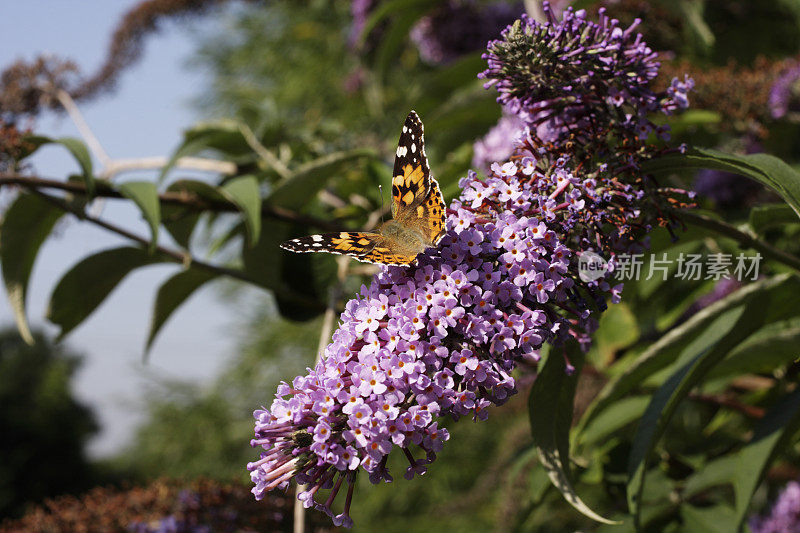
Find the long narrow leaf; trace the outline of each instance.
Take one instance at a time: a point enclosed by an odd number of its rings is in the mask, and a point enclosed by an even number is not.
[[[154,305],[152,318],[145,349],[145,360],[149,353],[155,339],[163,326],[176,309],[181,305],[200,287],[209,281],[217,277],[217,274],[191,267],[188,269],[177,273],[162,284],[158,291]]]
[[[55,139],[44,136],[31,136],[26,139],[34,145],[34,151],[40,147],[47,144],[59,144],[68,150],[78,163],[81,169],[81,176],[85,184],[87,192],[90,197],[94,195],[95,187],[95,179],[93,173],[93,166],[91,156],[87,147],[82,141],[76,138],[66,137]]]
[[[751,209],[749,216],[749,223],[752,229],[757,233],[763,233],[766,229],[792,223],[798,223],[797,216],[791,207],[785,204],[770,204],[755,207]]]
[[[735,504],[737,524],[741,524],[746,516],[753,494],[760,483],[777,454],[781,451],[800,428],[800,388],[783,398],[776,406],[771,409],[755,428],[753,438],[738,454],[738,462],[734,482]]]
[[[200,124],[187,130],[184,134],[184,140],[173,153],[162,169],[157,181],[161,183],[169,172],[174,168],[180,158],[194,155],[209,150],[219,152],[225,155],[225,159],[240,162],[255,159],[251,149],[247,144],[242,135],[236,122],[231,120],[220,120]]]
[[[152,254],[158,243],[158,234],[161,221],[161,214],[160,203],[157,189],[154,183],[146,181],[134,181],[120,184],[117,188],[121,194],[130,199],[135,203],[141,212],[150,229],[151,235],[151,239],[149,250]]]
[[[141,248],[121,247],[103,251],[83,259],[65,274],[58,283],[51,296],[47,314],[49,320],[60,327],[59,340],[84,321],[106,298],[128,273],[140,267],[164,261],[164,259],[149,254]]]
[[[41,246],[52,231],[54,226],[64,213],[37,196],[22,193],[6,211],[0,229],[0,264],[7,293],[20,334],[27,343],[33,344],[34,340],[31,334],[26,314],[26,302],[27,288],[34,263]]]
[[[532,436],[541,462],[552,482],[570,504],[587,517],[602,523],[611,524],[616,523],[596,513],[585,504],[576,493],[570,479],[569,468],[569,434],[572,417],[573,403],[579,372],[583,357],[579,349],[570,349],[571,361],[576,367],[577,372],[571,376],[567,375],[564,356],[553,348],[542,367],[532,388],[529,398],[529,412]]]
[[[371,12],[365,24],[359,37],[359,45],[363,45],[367,37],[377,25],[383,22],[388,18],[396,13],[402,13],[410,9],[421,6],[426,6],[431,7],[431,0],[391,0],[379,3]]]
[[[712,149],[698,148],[688,149],[684,154],[673,154],[652,160],[645,165],[644,169],[649,172],[670,171],[677,171],[687,169],[713,169],[727,171],[751,178],[776,191],[792,208],[800,217],[800,174],[787,164],[777,157],[766,154],[734,155]]]
[[[727,312],[718,318],[715,322],[728,330],[727,334],[711,347],[695,355],[701,342],[692,342],[681,355],[681,360],[693,357],[680,368],[657,390],[640,421],[629,458],[627,493],[629,509],[633,515],[635,524],[639,523],[641,509],[640,505],[646,472],[646,463],[656,444],[665,430],[676,408],[692,389],[714,365],[720,361],[735,347],[761,326],[765,316],[760,310],[768,305],[770,296],[766,293],[758,293],[749,306],[742,305]]]
[[[261,228],[261,210],[262,200],[260,194],[258,180],[253,176],[240,176],[228,182],[220,188],[221,193],[229,200],[238,207],[244,218],[248,235],[248,242],[252,248],[259,239]]]
[[[673,363],[681,351],[698,335],[704,332],[710,323],[726,311],[741,304],[749,302],[755,295],[763,291],[775,294],[774,308],[769,311],[768,321],[780,319],[779,313],[786,311],[786,306],[794,306],[792,300],[800,289],[800,281],[794,276],[787,274],[754,282],[704,309],[679,326],[672,329],[643,353],[629,369],[607,384],[588,408],[578,426],[579,432],[602,411],[637,387],[649,376]]]

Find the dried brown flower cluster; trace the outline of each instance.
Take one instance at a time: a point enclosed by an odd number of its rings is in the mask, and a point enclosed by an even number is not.
[[[2,533],[30,531],[45,532],[131,531],[185,531],[204,526],[210,531],[280,531],[291,530],[293,511],[292,497],[280,493],[272,494],[266,503],[255,501],[247,486],[235,484],[226,484],[203,479],[185,483],[174,480],[159,480],[145,487],[125,489],[96,488],[79,497],[64,496],[48,500],[42,505],[34,508],[18,520],[7,520],[0,527]],[[313,531],[323,531],[319,527]]]
[[[673,77],[687,73],[696,81],[691,97],[692,108],[717,111],[722,118],[719,124],[720,131],[739,134],[747,133],[765,137],[767,132],[763,125],[773,120],[770,115],[769,102],[770,90],[780,75],[797,62],[794,58],[775,60],[759,57],[752,66],[744,66],[734,63],[719,67],[698,66],[685,62],[666,63],[662,65],[658,82],[666,87]]]
[[[113,88],[121,72],[140,59],[145,37],[157,30],[164,20],[201,14],[213,6],[223,4],[229,0],[144,0],[126,13],[115,30],[104,62],[94,75],[80,78],[76,64],[70,61],[50,56],[40,56],[29,62],[20,59],[0,73],[0,109],[5,113],[35,115],[45,108],[54,107],[54,89],[64,89],[76,100],[89,100],[102,92]]]
[[[0,74],[0,109],[4,115],[12,117],[23,114],[34,114],[41,108],[53,107],[57,105],[54,95],[56,89],[63,89],[69,91],[78,84],[78,68],[75,63],[57,58],[53,56],[40,56],[30,62],[19,60],[13,63]]]
[[[0,173],[4,173],[16,168],[17,162],[20,159],[33,148],[24,138],[30,133],[30,129],[20,129],[14,122],[5,122],[0,117]]]

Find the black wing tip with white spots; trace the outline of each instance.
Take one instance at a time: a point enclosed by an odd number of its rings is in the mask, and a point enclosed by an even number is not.
[[[299,253],[320,252],[329,251],[323,247],[323,237],[320,235],[312,235],[286,241],[280,244],[280,248],[290,251]]]
[[[403,170],[405,166],[409,164],[413,166],[422,165],[424,172],[429,173],[430,171],[425,152],[424,135],[424,127],[419,117],[413,109],[407,116],[403,126],[395,156],[395,161],[393,173],[394,176],[403,175]]]

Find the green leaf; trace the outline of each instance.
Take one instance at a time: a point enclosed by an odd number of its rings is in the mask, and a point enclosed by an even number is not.
[[[576,439],[576,444],[584,445],[601,441],[625,426],[639,419],[649,403],[649,397],[636,396],[621,399],[599,414],[578,433]]]
[[[727,454],[706,463],[691,476],[687,480],[682,495],[684,500],[710,488],[731,483],[734,477],[737,468],[738,458],[736,455]]]
[[[374,10],[372,10],[369,17],[365,23],[360,36],[358,45],[362,46],[374,28],[389,17],[396,13],[403,13],[410,9],[417,7],[431,7],[431,0],[390,0],[388,1],[379,3]]]
[[[551,481],[573,507],[586,516],[601,523],[616,523],[599,515],[589,508],[579,497],[575,491],[570,480],[569,465],[569,434],[572,417],[573,401],[583,356],[575,342],[569,342],[569,354],[576,371],[572,376],[567,375],[565,359],[558,349],[552,349],[544,364],[540,363],[540,371],[529,395],[529,413],[532,436],[542,464],[547,471]]]
[[[751,178],[776,191],[792,208],[800,217],[800,174],[780,159],[767,154],[733,155],[716,150],[703,148],[690,148],[683,154],[672,154],[652,160],[643,166],[645,172],[668,172],[686,169],[713,169],[727,171]]]
[[[640,333],[636,318],[628,305],[624,303],[620,303],[611,306],[601,315],[590,355],[590,359],[595,365],[603,367],[611,363],[617,350],[630,345],[638,339]]]
[[[749,223],[752,229],[758,233],[762,233],[767,229],[774,227],[792,223],[797,223],[798,219],[791,207],[785,204],[769,204],[771,205],[758,206],[751,209],[749,216]]]
[[[485,90],[479,80],[458,91],[453,92],[445,102],[439,104],[428,116],[426,123],[432,139],[435,137],[435,146],[441,152],[448,154],[466,142],[472,147],[475,139],[484,135],[492,127],[496,125],[502,114],[501,108],[494,102],[495,96],[490,92]]]
[[[162,224],[179,245],[186,249],[189,248],[191,237],[201,215],[199,210],[166,203],[162,206]],[[182,193],[194,196],[211,203],[220,203],[229,204],[228,200],[223,196],[217,188],[207,182],[186,179],[173,181],[167,188],[166,193]]]
[[[167,231],[180,246],[185,249],[189,248],[193,232],[200,218],[200,212],[175,205],[165,204],[162,207],[162,224]]]
[[[685,21],[688,28],[705,50],[710,48],[715,44],[715,36],[703,18],[703,10],[705,3],[696,1],[682,0],[680,3],[680,11]]]
[[[391,69],[396,64],[398,57],[402,54],[404,45],[408,40],[410,31],[413,26],[431,7],[430,2],[423,3],[411,1],[407,1],[407,5],[391,22],[388,28],[381,36],[376,52],[375,70],[381,79],[386,80]]]
[[[85,144],[80,139],[69,137],[65,137],[57,139],[53,139],[45,136],[31,136],[26,139],[34,145],[33,151],[46,144],[58,144],[66,148],[77,161],[81,169],[81,175],[84,181],[87,192],[90,197],[94,195],[95,187],[95,181],[93,173],[93,166],[91,156]]]
[[[165,261],[165,259],[149,254],[141,248],[127,247],[120,247],[99,252],[80,261],[61,278],[51,295],[46,318],[61,328],[58,338],[62,338],[87,318],[105,299],[125,276],[136,268]]]
[[[173,312],[190,297],[192,293],[207,282],[217,277],[217,274],[208,271],[190,267],[190,268],[177,273],[162,284],[157,293],[145,351],[145,361],[156,337]]]
[[[230,201],[238,207],[244,218],[248,234],[248,241],[251,247],[259,240],[261,228],[261,209],[262,201],[260,193],[258,180],[253,176],[241,176],[227,182],[220,189],[221,193]]]
[[[777,369],[789,364],[800,358],[800,324],[795,320],[778,323],[764,328],[739,346],[724,360],[709,373],[709,379],[714,379],[751,373],[770,373]]]
[[[692,531],[708,533],[726,533],[737,531],[735,524],[736,519],[734,509],[725,504],[721,504],[711,507],[700,508],[687,504],[680,506],[680,514],[683,521],[683,531]]]
[[[786,446],[791,444],[792,437],[800,428],[800,388],[782,398],[755,427],[752,439],[738,454],[738,466],[734,480],[734,486],[736,517],[736,523],[741,524],[745,518],[753,495],[774,459]]]
[[[787,274],[754,282],[702,310],[681,325],[669,331],[642,353],[630,367],[604,387],[586,411],[578,426],[579,433],[594,418],[605,409],[640,385],[646,378],[673,363],[681,351],[696,337],[707,331],[708,325],[725,312],[741,304],[747,304],[760,292],[768,292],[774,296],[774,308],[768,311],[769,317],[765,318],[766,322],[780,319],[780,313],[791,312],[794,307],[792,300],[800,289],[800,280],[792,275]]]
[[[375,157],[374,151],[365,149],[356,149],[356,150],[337,152],[319,158],[302,165],[295,171],[290,179],[280,183],[265,200],[270,204],[291,209],[300,209],[325,186],[341,166],[355,159],[366,157]]]
[[[654,122],[658,124],[668,124],[670,128],[670,133],[675,137],[681,137],[685,132],[690,132],[698,127],[717,124],[721,122],[722,118],[720,112],[704,109],[691,109],[676,115],[672,115],[668,117],[662,117],[654,118]]]
[[[252,247],[247,247],[242,250],[243,268],[248,277],[260,286],[273,292],[281,315],[294,320],[306,320],[317,315],[325,309],[327,300],[327,289],[334,281],[336,273],[336,264],[332,257],[326,254],[295,254],[279,249],[280,243],[294,235],[289,224],[284,222],[272,221],[268,231],[262,231],[258,242]]]
[[[5,212],[0,229],[0,265],[9,301],[13,310],[17,327],[23,339],[29,344],[33,344],[34,340],[31,334],[26,315],[26,297],[28,284],[35,260],[41,246],[64,213],[41,198],[30,194],[21,194]]]
[[[762,325],[765,315],[760,311],[769,304],[769,294],[762,292],[755,295],[749,305],[741,305],[726,312],[714,321],[708,329],[713,333],[708,332],[691,343],[681,354],[678,364],[682,364],[663,384],[654,394],[639,424],[629,457],[628,469],[629,479],[627,486],[627,496],[629,508],[634,517],[635,524],[639,524],[642,494],[646,472],[646,463],[659,439],[663,434],[675,410],[680,403],[713,366],[720,361],[734,348]],[[721,337],[709,347],[707,337]],[[725,332],[720,336],[718,330]]]
[[[242,248],[243,270],[262,287],[272,290],[279,289],[281,285],[281,268],[283,261],[283,252],[279,247],[281,243],[289,238],[289,224],[277,221],[270,224],[270,231],[261,232],[259,240],[255,246]],[[306,253],[299,257],[306,257]]]
[[[438,106],[457,90],[466,85],[472,84],[476,78],[478,73],[485,69],[487,63],[481,58],[482,52],[478,51],[466,54],[450,64],[433,71],[430,77],[425,80],[424,87],[425,96],[435,101]],[[418,111],[422,111],[421,106],[415,104]]]
[[[146,181],[134,181],[122,183],[117,186],[118,191],[124,196],[132,200],[140,210],[145,220],[149,225],[151,234],[151,241],[149,247],[149,252],[152,253],[155,249],[158,243],[158,233],[161,220],[161,213],[159,195],[156,187],[154,183]]]

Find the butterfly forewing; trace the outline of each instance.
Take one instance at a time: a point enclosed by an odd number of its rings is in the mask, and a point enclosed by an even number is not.
[[[430,190],[430,170],[425,152],[424,141],[424,129],[421,121],[415,111],[411,111],[405,120],[396,151],[393,173],[392,186],[392,213],[396,218],[398,210],[416,203],[421,203]]]
[[[391,242],[382,235],[370,232],[340,232],[302,237],[281,243],[281,248],[298,253],[315,252],[324,252],[351,256],[358,260],[366,262],[394,265],[406,265],[411,263],[416,255],[393,252]]]
[[[368,253],[375,247],[379,234],[367,232],[339,232],[307,236],[287,241],[281,244],[281,248],[300,253],[311,252],[324,252],[344,254],[358,257]]]

